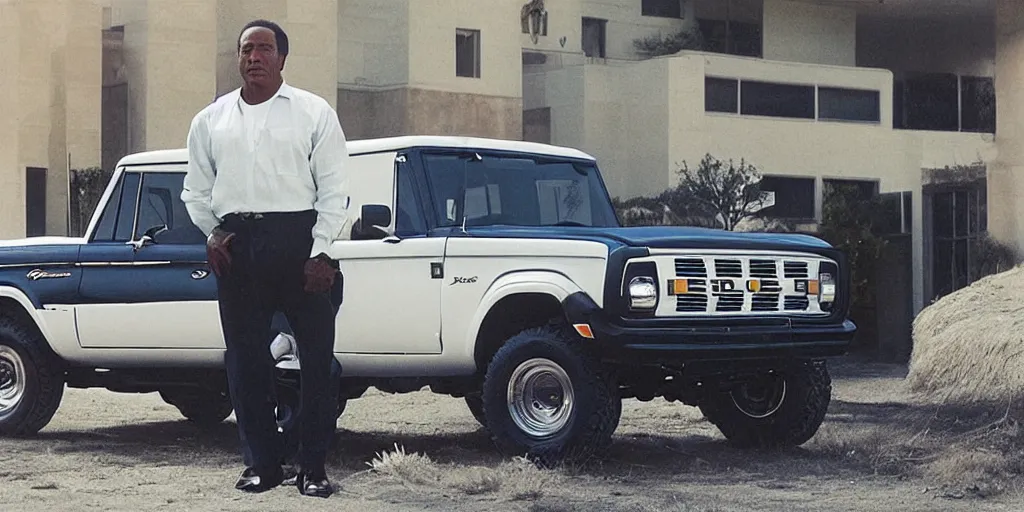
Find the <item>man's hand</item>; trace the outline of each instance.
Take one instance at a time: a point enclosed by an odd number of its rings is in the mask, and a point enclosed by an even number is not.
[[[230,268],[231,260],[229,245],[236,234],[225,231],[218,227],[214,228],[207,240],[207,259],[212,269],[217,277],[223,276]]]
[[[305,283],[304,288],[305,292],[310,293],[325,293],[330,290],[334,283],[337,271],[331,264],[328,257],[324,253],[309,259],[304,266]]]

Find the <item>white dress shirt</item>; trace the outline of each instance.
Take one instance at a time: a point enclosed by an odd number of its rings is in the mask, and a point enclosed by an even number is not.
[[[314,209],[319,213],[312,231],[314,241],[310,257],[326,252],[334,240],[347,238],[349,197],[346,166],[348,155],[345,136],[336,113],[324,99],[308,91],[282,84],[277,93],[267,101],[258,105],[249,105],[241,98],[240,89],[224,95],[198,113],[192,121],[187,140],[189,159],[181,197],[194,223],[208,236],[228,213],[290,212]]]

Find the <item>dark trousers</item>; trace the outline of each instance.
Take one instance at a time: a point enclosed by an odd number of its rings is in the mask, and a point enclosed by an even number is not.
[[[283,459],[283,440],[278,432],[274,411],[274,364],[267,341],[272,339],[271,322],[274,314],[279,311],[284,314],[293,330],[299,350],[301,377],[299,465],[307,472],[323,473],[327,448],[335,427],[335,399],[330,390],[338,384],[329,382],[335,332],[335,312],[328,293],[312,294],[304,292],[304,264],[308,260],[313,241],[311,231],[316,219],[315,210],[295,213],[266,213],[255,216],[228,215],[220,228],[235,234],[230,251],[232,260],[229,271],[218,279],[218,296],[221,320],[226,346],[225,362],[231,399],[236,415],[245,463],[262,475],[275,475]]]

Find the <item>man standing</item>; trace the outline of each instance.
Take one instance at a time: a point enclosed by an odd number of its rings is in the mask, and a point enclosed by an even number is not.
[[[301,494],[326,497],[334,492],[325,470],[326,451],[336,423],[329,380],[334,338],[334,312],[329,293],[339,269],[326,253],[347,222],[346,140],[336,113],[323,98],[285,83],[281,75],[288,52],[288,37],[277,24],[260,19],[245,25],[238,38],[238,64],[244,85],[200,111],[192,121],[187,140],[189,160],[182,198],[194,223],[208,236],[206,255],[217,278],[220,316],[226,347],[225,363],[246,466],[235,487],[248,492],[261,492],[279,485],[284,479],[281,444],[274,415],[273,363],[268,344],[273,313],[283,311],[292,327],[299,349],[301,376],[299,471],[295,480]]]

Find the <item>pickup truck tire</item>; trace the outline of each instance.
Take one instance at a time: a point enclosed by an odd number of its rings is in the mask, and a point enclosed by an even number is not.
[[[482,393],[483,413],[493,441],[504,456],[524,456],[540,466],[552,467],[565,460],[585,458],[607,447],[620,419],[622,405],[617,386],[594,357],[579,342],[579,338],[562,325],[550,325],[525,330],[509,339],[491,359],[484,380]]]
[[[824,420],[831,398],[831,379],[825,361],[801,363],[766,379],[763,384],[738,388],[732,392],[715,394],[699,406],[706,418],[715,425],[730,442],[741,448],[781,448],[799,446],[813,437]]]
[[[167,389],[159,391],[161,398],[167,403],[176,407],[187,420],[202,426],[210,426],[220,423],[230,416],[233,410],[229,395],[225,392],[220,392],[213,390],[182,388],[178,389]]]
[[[61,403],[65,386],[64,373],[58,358],[49,351],[45,341],[37,330],[9,317],[0,316],[0,436],[26,436],[35,434],[49,423]]]
[[[487,423],[486,416],[484,411],[482,395],[479,393],[473,393],[465,395],[464,399],[472,415],[482,426],[486,427]]]

